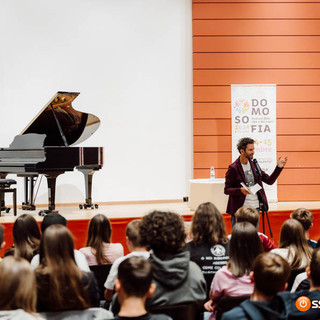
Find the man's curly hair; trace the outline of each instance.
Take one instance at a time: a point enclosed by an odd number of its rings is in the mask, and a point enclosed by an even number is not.
[[[175,254],[181,252],[185,249],[186,244],[185,243],[186,235],[185,233],[184,222],[181,216],[172,212],[168,212],[154,211],[143,217],[140,227],[141,244],[153,250],[154,254]]]
[[[244,150],[245,151],[247,147],[248,144],[254,144],[254,140],[253,139],[248,137],[243,137],[245,138],[242,138],[238,141],[237,148],[240,154],[240,150]]]

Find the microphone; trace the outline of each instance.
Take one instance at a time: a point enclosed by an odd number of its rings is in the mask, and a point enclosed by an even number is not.
[[[258,159],[253,159],[253,162],[255,166],[256,170],[258,174],[258,175],[262,176],[262,172],[257,160]]]

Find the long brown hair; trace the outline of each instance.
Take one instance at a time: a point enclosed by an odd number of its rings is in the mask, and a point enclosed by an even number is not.
[[[84,289],[81,281],[82,277],[82,273],[75,263],[74,254],[74,245],[72,236],[70,232],[65,226],[59,225],[52,225],[46,229],[42,237],[40,245],[40,265],[36,270],[38,294],[38,300],[43,301],[50,311],[75,310],[84,309],[89,307],[87,292]]]
[[[208,202],[199,205],[194,215],[192,222],[191,231],[193,238],[193,242],[197,244],[208,243],[212,246],[220,242],[224,243],[224,244],[228,242],[225,225],[223,218],[220,212],[212,202]]]
[[[288,219],[282,225],[280,233],[280,237],[279,248],[289,248],[288,255],[288,259],[292,258],[291,268],[296,269],[300,267],[303,258],[310,262],[312,254],[312,250],[308,244],[306,239],[304,230],[302,224],[298,220],[292,219]]]
[[[22,309],[28,313],[32,313],[36,312],[36,286],[34,273],[29,263],[24,259],[20,257],[8,256],[3,259],[0,263],[0,286],[1,290],[0,301],[0,310],[9,310]]]
[[[40,234],[40,230],[37,222],[34,217],[29,214],[23,214],[18,217],[14,223],[13,228],[13,239],[15,247],[14,254],[16,257],[20,257],[24,258],[30,262],[34,254],[38,249],[40,242],[41,235]]]
[[[254,260],[259,254],[264,252],[261,242],[256,229],[251,223],[247,222],[241,222],[235,224],[232,230],[232,234],[230,242],[228,268],[234,276],[239,277],[244,275],[248,275],[252,268]]]
[[[96,258],[98,264],[110,264],[111,262],[104,254],[103,250],[104,248],[104,243],[110,243],[111,235],[111,225],[109,219],[105,216],[101,214],[96,214],[90,221],[88,229],[87,240],[86,246],[91,247],[92,251]]]

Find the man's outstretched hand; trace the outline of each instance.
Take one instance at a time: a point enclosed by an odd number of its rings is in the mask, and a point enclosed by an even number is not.
[[[287,162],[287,157],[281,158],[283,157],[279,157],[277,161],[277,166],[281,168],[284,168]]]

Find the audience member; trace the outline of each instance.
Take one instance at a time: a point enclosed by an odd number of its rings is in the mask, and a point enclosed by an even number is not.
[[[284,301],[286,307],[288,319],[290,320],[296,319],[294,320],[306,319],[311,320],[316,319],[320,319],[320,310],[319,306],[320,296],[320,247],[313,250],[311,262],[310,265],[306,269],[308,277],[310,280],[310,291],[306,290],[293,293],[283,292],[278,294],[280,298]]]
[[[49,226],[54,225],[61,225],[65,226],[67,225],[67,221],[63,216],[58,213],[54,212],[49,212],[43,219],[43,220],[41,224],[41,230],[43,235],[44,232]],[[74,250],[74,254],[76,263],[79,268],[83,271],[88,272],[90,271],[87,261],[84,255],[78,250]],[[31,265],[34,269],[38,267],[40,262],[39,259],[39,254],[36,254],[31,261]]]
[[[306,240],[303,228],[300,222],[294,219],[287,219],[283,224],[281,228],[280,235],[280,239],[279,248],[273,249],[271,252],[281,255],[285,259],[287,260],[291,267],[291,269],[298,269],[305,268],[310,262],[312,251]]]
[[[306,272],[301,272],[303,273],[299,273],[295,278],[294,282],[290,291],[291,293],[303,290],[309,290],[310,288],[310,280],[309,280]]]
[[[254,291],[249,300],[245,300],[240,306],[224,314],[222,318],[224,320],[255,320],[278,319],[287,319],[287,313],[283,303],[278,299],[274,299],[277,293],[285,290],[290,272],[290,265],[280,256],[270,252],[261,254],[255,259],[250,276],[253,283],[254,281]]]
[[[299,208],[297,209],[291,213],[290,217],[293,219],[297,220],[302,224],[305,234],[305,236],[310,247],[315,248],[317,243],[315,240],[311,240],[309,236],[309,230],[312,228],[313,224],[313,217],[312,212],[305,208]]]
[[[152,296],[155,290],[156,285],[152,281],[152,266],[150,262],[142,257],[137,257],[131,256],[120,263],[118,270],[118,277],[115,281],[115,287],[121,307],[119,312],[115,319],[122,320],[170,320],[171,318],[165,315],[159,314],[155,315],[147,312],[145,307],[146,299]]]
[[[47,228],[52,225],[58,224],[60,225],[67,226],[68,220],[57,212],[50,211],[52,212],[50,212],[44,216],[44,217],[41,224],[41,229],[42,235],[46,229]]]
[[[304,290],[309,290],[310,288],[310,281],[308,278],[307,272],[302,272],[297,275],[295,279],[292,287],[291,292],[294,292]],[[320,240],[317,241],[315,248],[319,248],[320,246]]]
[[[175,213],[167,212],[154,211],[143,217],[140,228],[141,244],[153,250],[150,256],[154,270],[153,279],[157,286],[154,295],[147,300],[147,305],[171,305],[188,302],[202,303],[206,297],[206,283],[204,278],[198,265],[190,260],[190,253],[186,251],[184,223],[182,217]]]
[[[99,297],[97,285],[94,277],[92,273],[81,272],[75,263],[74,252],[74,246],[72,236],[69,230],[65,227],[61,225],[52,225],[44,231],[40,244],[40,266],[35,270],[37,283],[37,291],[38,295],[37,308],[38,312],[52,312],[70,310],[76,310],[85,309],[91,306],[99,306]]]
[[[196,263],[201,269],[207,284],[207,298],[209,293],[209,289],[213,278],[217,271],[229,261],[229,242],[227,238],[224,221],[222,215],[213,203],[208,202],[199,205],[193,217],[191,228],[191,234],[192,240],[187,244],[187,248],[190,252],[190,259]]]
[[[41,236],[39,227],[37,222],[33,216],[29,214],[23,214],[18,217],[15,221],[13,225],[13,237],[14,247],[7,252],[6,255],[14,254],[14,256],[18,257],[22,257],[30,262],[32,260],[33,256],[37,254],[39,246]]]
[[[215,319],[217,302],[224,296],[239,296],[252,294],[254,285],[251,280],[249,274],[252,269],[252,267],[254,260],[259,254],[263,252],[263,248],[255,227],[250,222],[237,222],[232,229],[232,236],[230,242],[229,261],[227,265],[218,270],[211,284],[210,300],[206,302],[204,306],[207,311],[211,312],[210,319]]]
[[[80,249],[80,252],[84,254],[90,267],[92,265],[105,264],[111,264],[118,258],[124,255],[123,247],[121,243],[111,243],[111,225],[109,219],[105,216],[101,214],[96,214],[90,221],[88,229],[87,240],[86,247]]]
[[[235,216],[236,222],[249,222],[255,226],[258,229],[260,214],[257,210],[251,207],[249,207],[243,206],[236,211]],[[264,234],[259,232],[258,233],[258,234],[265,252],[268,252],[276,247],[273,241]]]
[[[21,257],[9,256],[3,259],[0,264],[0,286],[1,290],[0,299],[0,319],[16,320],[21,319],[30,320],[39,318],[35,313],[36,311],[36,290],[35,277],[29,263]]]
[[[144,248],[141,244],[140,230],[141,220],[135,219],[128,223],[126,230],[126,243],[130,253],[125,256],[117,258],[112,265],[111,269],[104,285],[106,289],[105,292],[105,299],[111,302],[114,291],[114,282],[117,277],[118,272],[118,268],[121,262],[130,257],[135,256],[139,256],[148,259],[150,255],[145,246]]]

